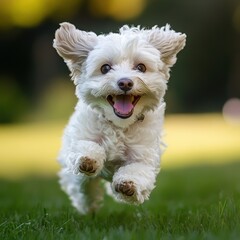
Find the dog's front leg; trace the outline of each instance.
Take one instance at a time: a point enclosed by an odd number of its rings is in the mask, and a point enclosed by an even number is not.
[[[106,158],[106,154],[104,148],[102,147],[98,144],[92,141],[79,140],[77,141],[72,141],[71,145],[64,148],[62,150],[59,159],[61,163],[62,159],[65,164],[65,165],[69,171],[75,174],[78,174],[83,173],[89,176],[96,176],[99,174],[103,167],[104,162]]]
[[[112,184],[112,189],[116,199],[128,203],[139,204],[143,203],[147,199],[148,199],[151,192],[155,186],[156,174],[156,169],[152,166],[147,165],[139,162],[135,162],[128,165],[123,166],[119,168],[117,172],[114,174]]]

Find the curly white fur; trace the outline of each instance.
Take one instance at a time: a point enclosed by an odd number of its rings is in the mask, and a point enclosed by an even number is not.
[[[170,29],[169,24],[162,28],[154,27],[148,30],[137,27],[123,26],[118,33],[111,33],[107,35],[98,35],[94,33],[77,30],[73,24],[63,22],[56,33],[53,45],[69,67],[72,78],[76,86],[76,94],[79,100],[72,116],[64,132],[62,148],[59,155],[59,159],[62,169],[59,174],[61,187],[69,196],[73,205],[82,215],[100,208],[103,197],[103,191],[100,180],[107,180],[107,192],[117,200],[128,203],[141,204],[148,198],[155,185],[156,177],[160,169],[160,158],[163,151],[162,135],[162,129],[165,106],[163,98],[165,94],[170,69],[176,61],[176,54],[185,47],[186,34],[178,33]],[[109,68],[106,72],[100,71],[106,63]]]

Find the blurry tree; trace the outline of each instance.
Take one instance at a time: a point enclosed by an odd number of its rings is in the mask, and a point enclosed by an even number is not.
[[[168,111],[177,112],[220,111],[224,102],[231,97],[240,97],[240,0],[204,0],[200,1],[194,0],[174,0],[170,1],[160,0],[67,0],[0,0],[0,122],[16,121],[28,110],[36,107],[38,103],[52,85],[57,84],[62,75],[68,76],[68,71],[64,63],[57,55],[52,47],[52,41],[59,22],[66,21],[73,22],[79,28],[99,33],[112,31],[116,31],[118,27],[124,24],[133,24],[148,27],[155,25],[161,26],[170,23],[174,30],[185,32],[187,36],[187,45],[185,49],[179,56],[179,62],[174,66],[169,84],[168,99]]]
[[[60,0],[0,0],[0,14],[1,18],[0,25],[1,28],[10,28],[15,26],[22,27],[35,27],[42,23],[46,18],[63,19],[71,17],[78,9],[81,4],[82,0],[66,0],[68,1]]]
[[[110,17],[116,20],[120,20],[121,21],[133,19],[137,17],[142,13],[145,8],[147,0],[130,0],[132,1],[126,0],[120,0],[122,1],[116,0],[90,0],[89,3],[89,9],[91,14],[95,17]]]

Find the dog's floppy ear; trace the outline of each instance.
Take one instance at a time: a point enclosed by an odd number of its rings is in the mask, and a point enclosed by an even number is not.
[[[68,66],[71,72],[72,78],[76,82],[76,77],[80,74],[81,70],[81,66],[87,57],[90,51],[93,49],[97,42],[97,36],[94,32],[89,32],[81,31],[75,28],[75,26],[69,23],[65,22],[60,24],[60,28],[55,32],[55,38],[53,42],[53,47],[57,50],[58,54],[62,57]]]
[[[186,35],[181,33],[175,32],[176,31],[170,29],[170,25],[167,24],[165,27],[160,28],[156,27],[156,26],[151,29],[149,33],[149,39],[148,39],[151,45],[152,45],[159,50],[161,55],[161,59],[167,66],[168,67],[172,67],[175,63],[177,59],[176,57],[177,53],[183,49],[185,45],[186,39]]]

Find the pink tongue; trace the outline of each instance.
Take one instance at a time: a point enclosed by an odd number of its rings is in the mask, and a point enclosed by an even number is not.
[[[116,111],[121,114],[126,115],[130,113],[134,107],[132,103],[132,97],[129,95],[117,95],[114,103],[114,106],[113,106]]]

